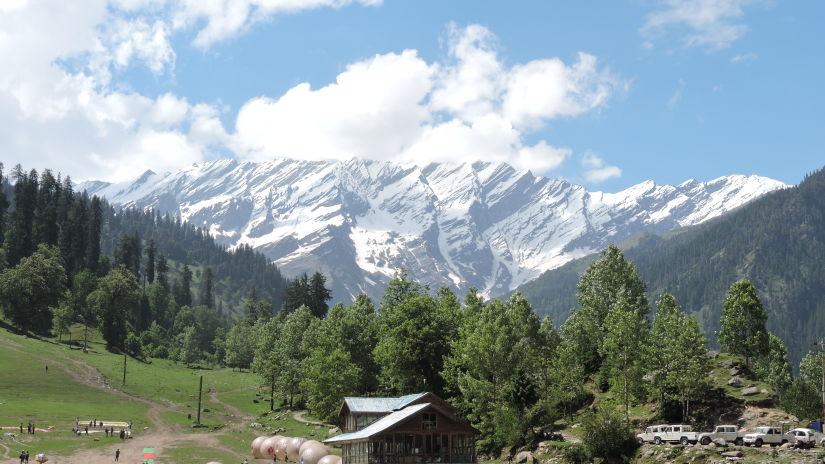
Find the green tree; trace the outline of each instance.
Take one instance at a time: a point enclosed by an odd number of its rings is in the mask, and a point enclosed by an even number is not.
[[[447,383],[447,389],[452,395],[451,402],[460,409],[482,433],[483,438],[478,442],[482,449],[489,451],[517,445],[528,428],[532,427],[528,412],[537,400],[535,393],[538,387],[533,376],[525,376],[525,372],[535,372],[540,364],[544,341],[539,320],[527,301],[518,292],[505,302],[494,300],[466,315],[446,361],[443,375]]]
[[[351,360],[358,368],[360,378],[357,391],[362,393],[376,391],[378,387],[377,373],[378,369],[372,354],[378,342],[378,337],[376,324],[377,314],[372,301],[365,293],[359,293],[352,305],[346,306],[339,304],[332,308],[324,321],[324,336],[337,346],[341,346],[349,356]]]
[[[225,352],[226,352],[224,363],[230,368],[244,369],[249,368],[254,358],[255,351],[254,336],[253,338],[254,329],[246,324],[235,324],[229,331],[226,336]]]
[[[6,316],[11,322],[25,333],[32,331],[39,333],[47,333],[52,327],[52,312],[50,308],[57,305],[66,288],[66,276],[59,250],[55,247],[40,245],[35,253],[28,257],[22,258],[17,265],[4,271],[0,276],[0,303]]]
[[[650,334],[649,341],[644,351],[646,364],[650,374],[649,390],[660,402],[660,407],[668,400],[679,401],[682,405],[682,420],[688,420],[690,401],[700,399],[709,388],[708,375],[710,364],[706,348],[706,339],[702,333],[696,320],[683,312],[672,295],[664,294],[657,302],[657,311]]]
[[[72,296],[70,291],[66,291],[64,295],[61,299],[57,307],[52,308],[53,316],[53,324],[52,324],[54,331],[58,337],[58,340],[61,341],[64,334],[71,334],[70,327],[76,316],[71,303]]]
[[[620,297],[624,300],[623,306],[636,313],[637,318],[645,318],[649,305],[646,292],[646,287],[633,263],[625,258],[623,252],[616,245],[612,245],[602,251],[599,259],[590,264],[588,268],[582,275],[578,284],[577,300],[581,311],[577,320],[579,330],[577,341],[580,345],[577,349],[588,373],[599,371],[601,363],[600,349],[603,345],[603,337],[606,332],[603,327],[611,309],[615,307]]]
[[[281,333],[281,322],[276,318],[257,320],[253,329],[255,333],[254,342],[254,354],[251,366],[251,370],[262,377],[264,384],[270,388],[270,409],[274,409],[274,399],[276,388],[276,383],[280,376],[281,371],[280,366],[280,361],[276,356]],[[227,350],[231,349],[228,345]]]
[[[178,354],[178,361],[182,362],[188,367],[201,358],[201,352],[198,343],[198,339],[195,327],[190,327],[184,328],[183,332],[178,335],[178,343],[180,347],[180,350]]]
[[[406,275],[402,274],[388,285],[377,323],[380,338],[374,351],[374,357],[381,370],[381,382],[387,390],[396,393],[415,391],[432,391],[441,395],[444,383],[441,375],[444,360],[450,353],[450,342],[456,337],[460,315],[460,303],[448,289],[441,289],[435,297],[405,279]]]
[[[729,352],[745,356],[746,366],[750,368],[750,362],[752,358],[767,355],[769,339],[766,326],[767,320],[767,315],[757,295],[755,287],[748,280],[743,280],[732,285],[724,302],[721,320],[721,327],[718,334],[719,341]]]
[[[616,391],[620,396],[624,406],[625,418],[629,417],[629,405],[642,397],[644,368],[639,356],[647,340],[648,331],[646,321],[634,305],[620,294],[604,321],[605,334],[600,349],[600,353],[611,368],[611,379],[612,391]]]
[[[140,300],[140,290],[135,276],[124,267],[119,266],[99,280],[97,289],[88,296],[87,303],[97,316],[103,337],[106,342],[108,348],[117,348],[121,350],[125,349],[124,345],[130,324],[130,318],[137,310]]]
[[[791,366],[787,348],[781,339],[772,333],[769,333],[768,351],[766,355],[755,359],[754,364],[756,373],[761,379],[769,384],[778,392],[781,397],[786,389],[790,386],[793,380]]]
[[[0,162],[0,247],[2,247],[4,242],[6,227],[6,212],[8,208],[9,204],[6,194],[4,186],[5,181],[3,175],[3,164],[4,163]],[[1,267],[0,271],[2,271]]]
[[[302,395],[301,384],[303,376],[302,367],[305,359],[309,356],[311,346],[315,343],[314,330],[313,326],[321,322],[314,317],[306,306],[302,306],[284,317],[281,329],[275,344],[274,354],[279,364],[279,371],[276,386],[282,397],[286,399],[291,408]]]
[[[156,254],[157,250],[154,239],[150,239],[147,244],[146,249],[146,279],[149,284],[153,284],[155,280],[155,276]]]
[[[796,416],[802,420],[809,420],[821,418],[822,408],[821,394],[818,387],[811,382],[803,378],[797,378],[792,381],[790,385],[786,388],[780,399],[780,407],[787,412]]]
[[[358,393],[358,387],[360,376],[359,368],[352,360],[347,352],[340,347],[329,350],[330,347],[321,345],[311,350],[311,354],[304,362],[303,370],[305,374],[301,387],[306,394],[307,406],[314,415],[324,421],[332,421],[336,419],[341,398]]]

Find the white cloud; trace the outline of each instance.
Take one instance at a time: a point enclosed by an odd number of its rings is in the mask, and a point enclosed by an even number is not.
[[[377,159],[387,159],[422,164],[435,161],[506,161],[518,167],[543,172],[554,168],[571,155],[571,149],[554,147],[543,140],[528,146],[524,140],[525,134],[555,118],[576,116],[604,106],[611,96],[626,89],[627,84],[597,63],[596,57],[581,52],[571,66],[556,58],[537,60],[507,68],[497,55],[495,36],[485,27],[473,25],[460,29],[452,24],[449,28],[449,60],[443,63],[427,63],[414,51],[381,55],[351,65],[331,84],[316,90],[305,83],[295,86],[279,98],[257,98],[244,105],[239,113],[233,138],[236,151],[242,158],[258,160],[279,156],[312,159],[344,159],[355,156]]]
[[[48,166],[77,178],[128,179],[150,168],[161,172],[227,154],[241,159],[258,160],[281,156],[309,159],[341,159],[357,156],[423,164],[430,161],[503,161],[542,173],[557,167],[572,155],[572,149],[552,146],[551,141],[526,142],[527,135],[556,118],[578,116],[604,107],[610,98],[628,86],[589,54],[579,53],[571,64],[552,57],[507,66],[500,57],[495,35],[483,26],[449,27],[449,57],[442,62],[427,62],[414,50],[382,54],[350,64],[331,84],[314,89],[307,83],[298,84],[281,95],[259,97],[246,102],[238,112],[233,130],[225,129],[216,106],[190,101],[171,93],[152,98],[120,88],[121,69],[141,65],[160,75],[175,68],[175,53],[170,40],[175,28],[204,26],[195,40],[202,47],[238,33],[250,24],[277,14],[322,7],[341,7],[353,3],[376,5],[377,0],[213,0],[174,2],[170,0],[56,0],[16,1],[0,7],[0,59],[5,65],[0,77],[0,139],[5,163],[21,161],[38,170]]]
[[[687,47],[706,47],[712,50],[719,50],[727,47],[733,42],[744,36],[748,29],[746,25],[739,22],[744,15],[744,7],[755,2],[757,0],[661,0],[663,8],[648,15],[647,19],[641,30],[642,34],[647,37],[659,36],[668,28],[687,29],[686,35],[682,38]]]
[[[368,6],[380,5],[383,0],[180,0],[173,22],[175,28],[185,28],[205,21],[205,26],[198,32],[193,42],[198,47],[207,48],[217,42],[234,36],[244,31],[252,24],[266,20],[277,14],[295,13],[299,11],[326,7],[339,8],[356,3]]]
[[[757,60],[758,59],[758,55],[754,53],[747,53],[743,54],[738,54],[734,56],[730,59],[731,63],[745,63]]]
[[[600,183],[612,178],[620,177],[622,173],[621,169],[617,166],[607,165],[603,159],[597,153],[587,152],[582,156],[581,163],[582,167],[585,168],[584,178],[591,183]]]

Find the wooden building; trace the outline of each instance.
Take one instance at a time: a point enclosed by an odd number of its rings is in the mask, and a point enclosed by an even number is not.
[[[478,431],[457,417],[454,408],[437,396],[427,392],[395,398],[345,398],[339,411],[339,417],[344,433],[323,441],[329,445],[341,445],[343,464],[476,463],[475,440]]]

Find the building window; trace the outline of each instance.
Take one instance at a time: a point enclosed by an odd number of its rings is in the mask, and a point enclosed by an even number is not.
[[[424,413],[423,416],[422,426],[424,431],[432,431],[436,430],[437,423],[436,420],[436,414],[432,413]]]

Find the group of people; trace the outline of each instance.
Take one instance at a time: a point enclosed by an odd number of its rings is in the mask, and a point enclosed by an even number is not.
[[[20,464],[28,464],[29,460],[29,452],[24,450],[20,455],[19,457],[20,459]]]
[[[104,427],[104,422],[102,421],[98,421],[95,419],[89,421],[88,426],[84,424],[83,431],[79,428],[79,422],[76,418],[76,423],[78,427],[73,428],[72,430],[76,435],[80,435],[84,433],[88,435],[90,427]],[[102,429],[107,437],[114,437],[115,435],[114,427],[105,427]],[[124,440],[127,436],[127,432],[123,429],[119,429],[119,439]],[[129,423],[130,427],[131,427],[131,422]]]
[[[31,434],[35,434],[35,427],[33,423],[29,422],[27,426],[27,432],[25,433]],[[21,421],[19,428],[21,435],[23,432],[23,425]]]

